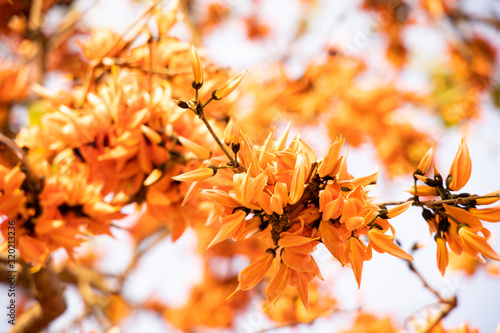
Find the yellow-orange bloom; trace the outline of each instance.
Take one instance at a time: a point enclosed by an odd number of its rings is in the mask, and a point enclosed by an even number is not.
[[[265,254],[260,257],[253,262],[248,266],[241,271],[238,277],[239,283],[236,290],[231,294],[228,298],[235,294],[238,290],[247,290],[252,288],[256,285],[262,280],[269,269],[276,255],[273,250],[268,249]]]
[[[421,160],[415,172],[415,174],[422,175],[424,175],[427,171],[430,165],[431,159],[432,161],[433,148],[431,147],[426,153]]]
[[[151,127],[145,125],[141,125],[140,127],[145,136],[152,142],[157,143],[155,144],[160,144],[163,140],[160,134],[152,129],[151,128]]]
[[[449,176],[447,177],[451,177],[451,181],[448,186],[449,190],[457,191],[461,189],[468,181],[470,177],[471,173],[471,161],[468,149],[466,142],[462,137],[460,145],[450,169]]]
[[[145,186],[149,186],[156,182],[163,174],[159,169],[154,169],[148,176],[144,181],[143,184]]]
[[[437,264],[440,272],[443,277],[444,275],[449,261],[448,250],[445,239],[441,237],[436,237],[437,251]]]
[[[277,272],[275,276],[270,283],[267,289],[266,295],[268,302],[275,304],[277,300],[281,297],[287,285],[289,272],[290,271],[289,267],[285,264],[281,263],[280,267]]]
[[[207,179],[211,177],[216,173],[217,169],[213,167],[213,168],[208,167],[208,168],[199,169],[191,171],[173,177],[171,178],[177,181],[198,181]]]
[[[221,217],[220,220],[223,224],[219,230],[217,234],[207,248],[209,248],[218,243],[224,240],[238,235],[243,230],[245,226],[245,222],[246,214],[243,210],[239,210],[234,213],[224,217]]]
[[[419,196],[436,196],[438,195],[438,191],[436,187],[433,187],[425,185],[417,185],[416,190],[416,195]],[[409,188],[404,189],[404,191],[413,195],[415,194],[415,187],[413,186],[407,187]]]
[[[245,75],[247,73],[248,69],[246,69],[224,83],[220,88],[213,92],[213,97],[215,100],[219,100],[227,96],[236,89],[236,88],[240,83]]]
[[[465,223],[474,231],[478,231],[483,229],[482,223],[479,219],[469,212],[464,209],[446,204],[442,204],[448,214],[460,223]]]
[[[345,138],[340,137],[336,139],[334,143],[330,146],[318,169],[318,173],[322,178],[330,174],[335,175],[338,171],[340,167],[340,163],[338,163],[339,159],[339,155],[342,148],[344,141],[345,143]]]
[[[476,203],[479,205],[486,205],[494,203],[500,200],[500,190],[498,190],[493,192],[492,192],[485,195],[483,196],[496,196],[498,197],[486,198],[482,198],[476,199]]]
[[[371,252],[370,248],[363,244],[358,238],[354,237],[350,237],[347,244],[345,251],[346,251],[345,256],[350,263],[358,285],[358,289],[360,287],[363,265],[363,261],[371,259]]]
[[[403,204],[399,205],[398,205],[388,210],[386,215],[387,215],[388,218],[392,218],[399,215],[404,212],[412,205],[413,201],[409,201]]]
[[[200,58],[196,50],[193,45],[191,45],[190,52],[191,60],[191,64],[193,75],[194,80],[193,81],[193,87],[197,87],[195,88],[198,89],[203,85],[203,81],[204,73],[203,66],[201,62]]]
[[[380,253],[384,253],[386,252],[394,256],[407,260],[413,260],[413,257],[407,253],[394,243],[395,236],[388,235],[376,228],[373,228],[368,231],[369,243],[372,248],[376,251]]]
[[[198,158],[203,159],[208,159],[211,157],[211,153],[209,150],[202,146],[182,136],[178,136],[178,138],[181,144],[186,148],[195,154]]]
[[[230,208],[236,208],[241,206],[242,205],[233,198],[225,191],[212,189],[205,189],[200,191],[200,192],[203,196],[219,206]]]
[[[301,198],[304,191],[305,180],[306,174],[306,167],[303,160],[301,155],[298,155],[296,160],[294,172],[293,174],[289,198],[289,204],[295,204]]]
[[[462,245],[464,250],[472,256],[477,258],[478,253],[482,254],[488,257],[493,260],[500,261],[500,257],[491,247],[487,242],[487,238],[482,237],[473,232],[470,228],[466,227],[462,227],[458,230],[458,234],[462,241]]]
[[[344,247],[345,247],[346,241],[341,241],[340,231],[334,227],[331,221],[326,221],[324,220],[320,222],[319,228],[319,232],[321,236],[323,242],[326,247],[331,254],[344,266],[346,263]]]
[[[479,209],[473,208],[469,209],[469,213],[470,213],[476,217],[484,221],[493,222],[499,222],[500,220],[500,207],[489,207],[491,208]]]

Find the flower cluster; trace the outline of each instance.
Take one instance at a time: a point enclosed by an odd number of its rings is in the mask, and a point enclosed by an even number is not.
[[[43,265],[50,253],[62,247],[71,255],[74,249],[92,234],[111,234],[112,221],[122,217],[121,208],[132,203],[139,210],[145,208],[149,228],[146,233],[165,226],[171,230],[173,239],[177,239],[189,225],[204,219],[203,214],[195,214],[196,201],[183,205],[190,188],[188,184],[175,181],[171,177],[196,168],[212,155],[213,144],[209,143],[207,129],[196,121],[195,116],[179,109],[172,99],[187,94],[175,85],[183,80],[168,80],[151,76],[138,67],[143,58],[151,59],[141,44],[134,51],[128,67],[119,69],[110,56],[118,55],[120,48],[110,55],[100,69],[100,79],[94,87],[75,86],[71,92],[54,92],[37,85],[33,89],[44,99],[47,112],[41,117],[40,122],[20,131],[15,142],[26,151],[26,165],[11,168],[1,165],[0,222],[15,218],[20,237],[15,238],[22,257],[35,265]],[[189,49],[187,44],[169,39],[157,43],[156,48],[175,47],[176,51],[172,55],[155,58],[155,67],[169,67],[174,70],[189,68]],[[93,38],[83,45],[87,53],[102,50],[105,39]],[[220,78],[226,79],[225,73],[208,73],[206,80],[208,86]],[[2,233],[6,240],[7,224],[2,223]],[[34,170],[28,175],[25,170],[28,164]],[[138,231],[139,238],[145,233]]]
[[[459,256],[463,251],[480,261],[485,262],[483,255],[494,260],[500,261],[500,257],[487,242],[491,233],[484,227],[481,221],[494,222],[500,222],[500,207],[478,208],[478,206],[491,204],[499,200],[497,191],[479,198],[468,193],[452,193],[462,189],[469,180],[471,173],[471,161],[468,148],[463,137],[450,169],[449,174],[445,181],[435,167],[434,170],[434,178],[429,178],[424,175],[429,169],[432,153],[432,149],[427,152],[414,174],[416,184],[407,191],[415,195],[415,204],[421,203],[420,197],[437,196],[442,200],[434,202],[422,202],[424,207],[422,215],[428,223],[430,231],[434,236],[437,246],[437,263],[440,271],[443,276],[449,263],[448,249]],[[417,180],[422,181],[425,185],[416,185]]]
[[[224,140],[232,150],[238,152],[238,167],[245,171],[237,173],[232,169],[220,169],[220,164],[214,167],[219,170],[214,177],[212,173],[202,174],[203,168],[198,171],[199,178],[193,173],[176,176],[177,180],[198,180],[211,177],[210,181],[218,185],[214,188],[201,190],[202,195],[220,207],[220,230],[208,247],[230,238],[236,240],[258,235],[269,240],[271,245],[262,256],[240,272],[237,291],[250,289],[260,282],[271,269],[274,261],[276,267],[268,288],[267,298],[270,303],[275,303],[282,295],[287,285],[295,287],[298,295],[304,305],[308,307],[308,284],[316,277],[322,279],[320,271],[312,255],[319,243],[323,243],[340,263],[351,267],[359,285],[361,281],[363,262],[371,259],[372,251],[385,252],[406,259],[413,259],[394,243],[394,229],[388,220],[407,209],[411,202],[386,210],[374,204],[369,192],[375,183],[377,173],[356,179],[347,172],[346,156],[339,156],[345,139],[339,138],[330,146],[323,160],[318,160],[313,150],[298,136],[286,147],[289,128],[275,141],[272,132],[262,146],[256,148],[241,131],[232,132],[226,129]]]

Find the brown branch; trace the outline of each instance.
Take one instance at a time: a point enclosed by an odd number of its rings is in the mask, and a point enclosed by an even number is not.
[[[40,270],[32,275],[33,281],[33,285],[35,292],[35,297],[38,302],[21,315],[17,321],[15,327],[9,332],[14,333],[19,333],[30,332],[35,333],[39,332],[48,326],[51,322],[62,314],[66,309],[66,301],[63,294],[63,286],[57,275],[51,267],[51,262],[49,261],[46,267],[41,268]],[[25,263],[24,269],[29,269]]]
[[[423,276],[416,268],[411,260],[406,260],[410,269],[416,276],[421,282],[425,288],[435,295],[439,302],[438,304],[442,305],[443,307],[437,316],[427,321],[425,328],[419,330],[419,332],[425,333],[429,332],[443,319],[458,305],[457,296],[453,295],[451,298],[445,299],[441,296],[441,294],[428,283]],[[407,320],[409,321],[416,315],[414,314]],[[419,248],[415,246],[412,248],[416,249]],[[424,307],[428,308],[429,306]]]
[[[421,274],[416,268],[411,260],[406,260],[411,271],[416,275],[418,279],[422,282],[423,286],[436,296],[441,303],[445,303],[446,302],[439,293],[439,292],[430,286],[425,279]]]
[[[500,198],[500,194],[495,194],[493,195],[472,195],[468,197],[460,197],[452,199],[420,201],[416,202],[413,198],[403,201],[398,201],[386,202],[378,204],[378,206],[400,205],[409,202],[413,202],[413,206],[426,206],[430,207],[443,204],[454,204],[452,203],[461,204],[466,204],[471,201],[479,199],[494,198]]]
[[[4,135],[5,134],[0,133],[0,152],[6,147],[10,152],[10,156],[13,160],[15,156],[21,164],[21,170],[26,176],[27,185],[26,188],[31,189],[36,192],[42,189],[43,184],[43,180],[34,173],[30,163],[27,156],[21,148],[11,139]],[[18,163],[13,161],[8,161],[10,165],[5,166],[12,168]],[[12,163],[16,163],[13,166]]]
[[[88,91],[89,91],[96,68],[101,64],[103,60],[119,43],[123,41],[124,36],[128,34],[143,18],[150,14],[153,9],[159,4],[160,4],[162,0],[157,0],[146,9],[136,20],[132,22],[118,38],[96,59],[91,62],[90,67],[86,75],[84,83],[79,102],[77,103],[77,107],[81,107],[85,101]],[[137,31],[131,40],[135,39],[140,31],[138,28]],[[143,23],[146,24],[147,22]]]

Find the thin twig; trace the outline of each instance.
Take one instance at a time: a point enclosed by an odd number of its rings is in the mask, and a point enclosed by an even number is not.
[[[237,166],[237,162],[236,161],[223,144],[214,131],[212,127],[206,118],[204,111],[201,111],[198,116],[203,122],[214,139],[218,145],[223,151],[230,161],[231,166]]]
[[[421,274],[416,268],[411,260],[406,260],[411,271],[416,275],[418,279],[422,282],[423,286],[436,296],[440,302],[444,303],[446,302],[439,293],[439,292],[430,286],[425,279]]]
[[[427,282],[423,276],[416,268],[412,260],[404,260],[407,262],[410,269],[417,277],[421,282],[425,288],[435,295],[439,302],[439,304],[444,305],[444,308],[440,311],[438,316],[428,321],[424,329],[419,330],[420,332],[425,333],[429,332],[443,319],[458,305],[457,298],[454,294],[450,299],[444,299],[439,292],[435,289]],[[412,252],[419,247],[414,246]],[[410,318],[411,320],[415,315],[414,313]]]
[[[82,106],[85,100],[90,87],[95,70],[102,62],[105,57],[123,40],[124,36],[128,34],[135,26],[157,6],[163,0],[157,0],[152,4],[134,21],[127,28],[120,36],[120,37],[115,40],[98,58],[91,62],[90,67],[85,78],[82,94],[80,97],[80,100],[77,104],[77,106]],[[134,36],[133,40],[137,36]]]
[[[413,202],[413,206],[426,206],[431,207],[437,205],[453,203],[461,204],[465,204],[471,201],[479,199],[494,198],[500,198],[500,194],[494,194],[492,195],[472,195],[468,197],[460,197],[452,199],[438,200],[418,201],[417,203],[413,198],[403,201],[398,201],[386,202],[378,204],[378,206],[400,205],[409,202]]]

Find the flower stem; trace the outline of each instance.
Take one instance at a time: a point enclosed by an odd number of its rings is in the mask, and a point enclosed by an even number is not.
[[[202,112],[199,112],[198,116],[203,122],[214,139],[218,145],[229,159],[230,161],[230,165],[236,167],[237,165],[237,161],[233,158],[229,152],[218,137],[216,133],[214,131],[212,127],[206,118],[203,110],[200,111]],[[208,102],[204,104],[206,105]]]
[[[493,195],[474,195],[467,197],[460,197],[452,199],[438,200],[418,201],[418,202],[411,198],[407,200],[403,201],[399,201],[387,202],[379,204],[377,206],[392,205],[400,205],[413,200],[413,206],[426,206],[430,207],[442,204],[451,204],[455,203],[460,204],[465,204],[470,201],[478,199],[491,198],[500,198],[500,194],[495,194]]]

